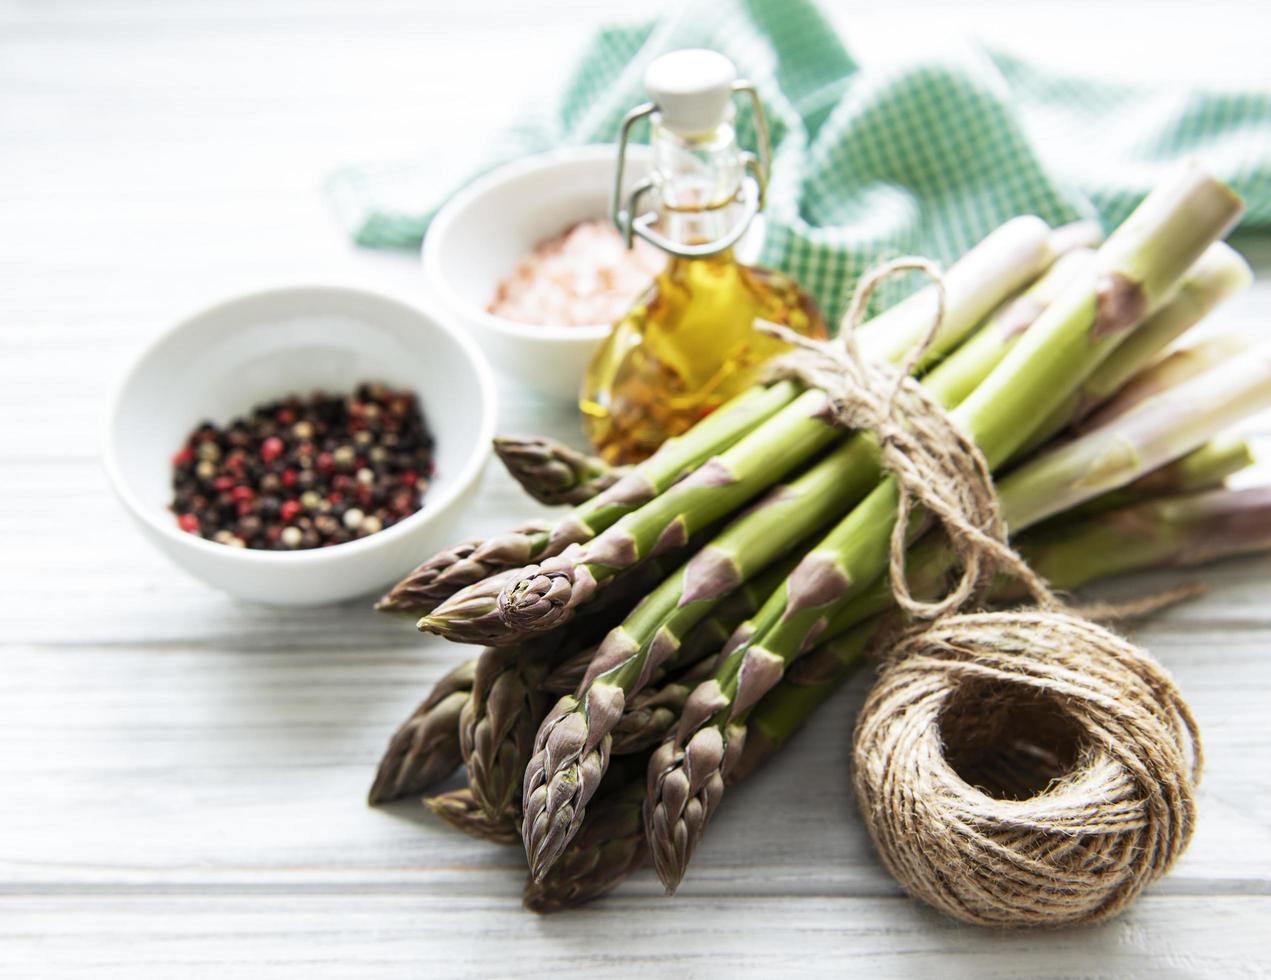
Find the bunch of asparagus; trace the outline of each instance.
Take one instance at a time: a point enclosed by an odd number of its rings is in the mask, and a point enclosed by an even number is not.
[[[499,456],[531,495],[546,502],[579,501],[563,517],[445,551],[408,575],[379,606],[419,617],[419,629],[487,648],[447,676],[394,736],[371,791],[372,803],[418,794],[463,764],[469,786],[428,801],[438,816],[480,838],[524,841],[530,870],[526,906],[546,912],[578,904],[611,889],[649,856],[668,891],[677,888],[724,790],[773,754],[850,674],[895,610],[885,568],[898,505],[895,481],[880,471],[878,445],[869,432],[846,433],[828,424],[825,393],[786,380],[745,393],[637,466],[618,471],[548,440],[500,440]],[[988,458],[1013,544],[1059,590],[1138,569],[1200,562],[1271,547],[1271,488],[1226,490],[1225,478],[1251,463],[1247,445],[1223,431],[1271,403],[1271,345],[1228,332],[1189,344],[1182,335],[1250,281],[1249,268],[1220,239],[1242,213],[1240,203],[1224,185],[1192,167],[1153,193],[1101,246],[1087,228],[1050,229],[1037,218],[1015,218],[946,271],[944,315],[914,372]],[[870,357],[899,363],[928,331],[937,299],[926,289],[858,328],[859,343]],[[908,525],[907,579],[915,595],[934,595],[960,572],[947,544],[920,513]],[[1018,584],[1004,579],[993,587],[996,601],[1019,601]]]

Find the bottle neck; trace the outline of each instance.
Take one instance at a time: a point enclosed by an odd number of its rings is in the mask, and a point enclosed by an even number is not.
[[[742,209],[737,200],[745,171],[733,127],[728,121],[709,134],[687,138],[665,128],[654,115],[650,143],[653,156],[653,177],[660,205],[659,231],[674,242],[695,245],[722,240],[742,219]]]

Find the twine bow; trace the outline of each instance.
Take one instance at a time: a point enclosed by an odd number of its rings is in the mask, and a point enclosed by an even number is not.
[[[943,278],[934,264],[922,258],[908,257],[893,260],[865,275],[855,292],[840,331],[840,344],[806,338],[777,323],[761,322],[760,329],[797,348],[771,366],[773,377],[794,377],[827,393],[829,414],[837,427],[873,431],[879,443],[882,469],[894,479],[897,492],[897,518],[890,540],[889,574],[896,603],[913,619],[936,620],[981,599],[999,567],[1019,579],[1042,608],[1061,608],[1062,604],[1049,587],[1007,543],[1007,534],[988,463],[979,447],[967,437],[940,403],[911,375],[938,334],[945,317],[947,298]],[[867,359],[860,349],[856,335],[875,290],[890,276],[916,270],[933,280],[936,300],[935,314],[920,343],[914,346],[898,366]],[[917,503],[941,525],[958,559],[961,576],[943,597],[927,602],[912,597],[904,568],[911,521]]]

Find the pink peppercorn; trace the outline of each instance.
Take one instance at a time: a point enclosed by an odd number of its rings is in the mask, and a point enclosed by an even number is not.
[[[200,530],[200,523],[198,517],[192,513],[185,513],[178,516],[178,525],[184,532],[198,534]]]
[[[270,464],[285,452],[285,445],[279,437],[275,436],[269,436],[261,443],[260,452],[260,457],[264,463]]]

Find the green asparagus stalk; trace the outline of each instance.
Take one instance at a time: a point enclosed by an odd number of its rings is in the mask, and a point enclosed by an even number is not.
[[[1209,337],[1174,351],[1132,378],[1121,391],[1073,427],[1073,433],[1079,434],[1101,426],[1111,419],[1124,414],[1155,395],[1210,370],[1227,360],[1240,357],[1255,343],[1251,337],[1237,332],[1229,332]]]
[[[599,457],[582,453],[556,440],[545,437],[500,436],[494,439],[494,450],[508,472],[534,500],[549,506],[581,504],[610,487],[630,471],[629,467],[611,465]]]
[[[591,598],[608,578],[729,514],[839,437],[821,416],[826,402],[820,391],[807,391],[742,439],[660,495],[644,494],[645,503],[594,538],[583,533],[556,537],[586,544],[527,567],[515,582],[507,583],[497,601],[497,611],[513,634],[532,633],[557,626]],[[1038,218],[1022,218],[1009,222],[951,267],[947,275],[945,318],[925,357],[933,361],[956,347],[982,318],[1054,260],[1046,227]],[[930,324],[919,317],[932,314],[933,295],[926,291],[860,327],[860,345],[870,356],[897,361]],[[482,619],[480,642],[485,642],[485,616],[492,606],[479,583],[420,620],[420,628],[466,642],[469,618]],[[682,438],[691,438],[715,416],[710,416]],[[596,500],[614,493],[630,482],[624,479]]]
[[[1146,501],[1129,507],[1064,522],[1021,536],[1018,549],[1035,570],[1062,588],[1075,588],[1087,582],[1141,569],[1198,565],[1219,559],[1264,551],[1271,547],[1271,487],[1263,486],[1240,490],[1218,490]],[[1018,582],[1000,582],[994,597],[1004,601],[1019,597]]]
[[[1224,435],[1210,440],[1191,452],[1171,461],[1124,486],[1104,494],[1063,513],[1057,520],[1077,516],[1086,516],[1130,506],[1153,498],[1191,493],[1220,487],[1228,477],[1252,465],[1254,458],[1248,442],[1238,436]]]
[[[1216,242],[1208,248],[1188,271],[1175,296],[1129,335],[1116,350],[1052,411],[1020,449],[1021,456],[1044,443],[1067,426],[1080,422],[1095,409],[1126,388],[1128,382],[1151,364],[1169,345],[1212,312],[1218,305],[1247,288],[1252,282],[1253,274],[1246,261],[1226,243]]]
[[[801,389],[794,382],[781,382],[765,388],[752,388],[717,410],[684,435],[668,440],[654,456],[630,470],[609,488],[584,502],[553,523],[532,523],[490,539],[469,541],[444,551],[412,571],[377,604],[377,610],[425,615],[433,610],[437,604],[499,572],[559,553],[571,544],[587,540],[653,498],[699,464],[729,446],[795,399]]]
[[[375,805],[418,794],[451,774],[461,763],[458,729],[458,718],[471,695],[477,663],[472,660],[458,666],[438,681],[428,696],[392,736],[368,795],[368,804]]]
[[[877,446],[871,435],[861,434],[844,441],[821,462],[788,485],[779,487],[692,558],[682,574],[668,578],[643,601],[630,618],[606,637],[591,664],[577,696],[566,696],[554,707],[539,732],[530,766],[526,770],[523,804],[526,815],[523,828],[532,869],[548,868],[581,820],[587,796],[606,766],[612,743],[610,734],[623,717],[626,701],[676,658],[683,638],[723,598],[791,548],[802,537],[820,529],[845,510],[878,479]],[[928,375],[924,382],[938,398],[953,398],[964,391],[970,379],[987,375],[1064,285],[1088,269],[1077,253],[1042,277],[1023,297],[1005,305],[977,334]],[[563,575],[543,587],[546,602],[554,590],[573,593],[558,606],[567,611],[577,599],[574,581],[564,581],[579,565],[564,555]],[[755,442],[755,473],[771,453],[759,441],[765,435],[762,427],[732,450],[734,454]],[[726,500],[722,487],[714,487],[714,501]],[[593,544],[623,528],[621,523]],[[675,499],[673,490],[658,502]]]
[[[1077,505],[1102,490],[1122,486],[1198,447],[1214,435],[1271,404],[1271,342],[1264,342],[1251,350],[1173,388],[1157,393],[1120,417],[1018,468],[998,485],[1006,517],[1013,527],[1024,528]],[[1009,512],[1004,508],[1007,499],[1012,502]]]
[[[1220,393],[1228,392],[1249,411],[1271,402],[1271,370],[1264,358],[1254,357],[1227,363],[1171,391],[1159,393],[1151,402],[1078,439],[1044,453],[997,484],[1004,519],[1013,533],[1021,533],[1056,513],[1072,513],[1088,500],[1096,512],[1104,507],[1101,502],[1142,480],[1148,487],[1154,482],[1165,494],[1188,488],[1187,480],[1206,487],[1224,465],[1225,452],[1183,464],[1196,442],[1223,431],[1240,418],[1239,410],[1232,410]],[[886,580],[879,579],[828,618],[822,638],[835,636],[892,605],[892,594]],[[954,560],[944,541],[929,538],[915,546],[907,567],[912,586],[928,593],[941,585]],[[1107,446],[1115,446],[1124,466],[1108,466]],[[1048,505],[1051,497],[1068,499],[1070,506],[1061,511]],[[1163,465],[1152,465],[1157,460],[1167,460]],[[1221,410],[1210,410],[1216,402]]]
[[[432,812],[449,825],[472,837],[498,844],[509,844],[518,842],[520,838],[515,811],[509,811],[496,818],[491,818],[477,801],[469,788],[465,787],[433,797],[425,798],[423,802]]]
[[[1042,315],[990,374],[951,414],[955,422],[980,448],[991,467],[998,467],[1030,437],[1026,419],[1044,420],[1151,311],[1162,306],[1181,277],[1207,247],[1238,219],[1242,207],[1228,187],[1191,167],[1173,181],[1154,191],[1099,250],[1098,272],[1069,287]],[[883,573],[897,519],[899,499],[896,481],[889,476],[813,550],[760,614],[758,635],[731,653],[713,679],[700,685],[687,701],[676,738],[663,744],[652,758],[646,822],[658,875],[671,891],[679,884],[695,843],[724,790],[722,772],[736,757],[746,712],[781,679],[784,669],[816,642],[828,620]]]

